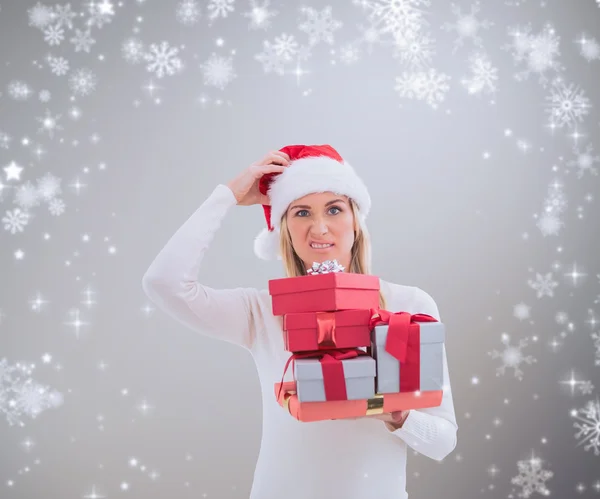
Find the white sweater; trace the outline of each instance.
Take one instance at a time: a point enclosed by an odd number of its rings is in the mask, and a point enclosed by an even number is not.
[[[371,499],[406,499],[406,466],[407,446],[439,462],[456,447],[457,429],[445,350],[443,355],[445,386],[442,402],[439,407],[411,410],[402,428],[392,431],[379,419],[333,420],[305,423],[296,420],[277,403],[274,392],[274,383],[280,382],[285,364],[291,353],[284,349],[281,317],[272,315],[271,298],[267,289],[244,288],[214,289],[198,282],[197,277],[203,257],[227,213],[237,204],[233,193],[227,185],[219,184],[205,201],[173,235],[149,267],[142,280],[144,291],[159,308],[196,332],[241,346],[250,352],[256,364],[262,392],[263,417],[261,446],[256,465],[250,499]],[[440,320],[438,309],[431,296],[419,288],[389,283],[380,279],[388,310],[428,314]],[[287,370],[285,381],[293,379],[292,369]]]

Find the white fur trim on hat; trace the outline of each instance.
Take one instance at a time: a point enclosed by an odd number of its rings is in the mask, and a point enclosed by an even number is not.
[[[254,251],[255,255],[264,260],[273,260],[276,258],[281,260],[281,257],[279,253],[279,237],[280,231],[278,230],[269,231],[268,228],[263,228],[256,237],[254,243]]]
[[[268,194],[271,206],[271,224],[274,230],[269,232],[266,227],[255,237],[254,248],[255,254],[260,258],[265,260],[280,259],[279,248],[280,220],[292,202],[309,194],[329,191],[352,198],[357,203],[363,222],[366,218],[371,208],[371,200],[366,186],[348,162],[341,162],[326,156],[300,158],[294,161],[280,174],[275,177],[269,187]]]

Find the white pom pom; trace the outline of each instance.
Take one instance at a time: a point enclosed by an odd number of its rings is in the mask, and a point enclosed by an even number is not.
[[[254,252],[260,259],[269,260],[280,259],[279,254],[279,233],[275,230],[271,232],[267,228],[263,228],[254,240]]]

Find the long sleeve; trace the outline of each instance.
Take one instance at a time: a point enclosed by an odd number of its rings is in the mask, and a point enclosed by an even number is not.
[[[456,420],[447,361],[446,349],[444,345],[443,352],[443,369],[444,383],[442,401],[440,406],[436,407],[411,410],[402,427],[390,432],[406,442],[406,444],[416,451],[439,462],[452,452],[456,446],[458,426]],[[422,290],[418,289],[417,309],[419,313],[424,313],[432,316],[441,321],[437,305],[431,296]]]
[[[237,204],[234,194],[228,186],[219,184],[202,204],[174,234],[155,258],[143,276],[142,287],[147,296],[161,309],[169,315],[193,330],[205,335],[241,346],[250,350],[255,342],[257,331],[262,331],[262,326],[256,318],[259,298],[259,290],[252,288],[214,289],[199,283],[197,279],[198,273],[203,257],[222,221],[231,207]]]

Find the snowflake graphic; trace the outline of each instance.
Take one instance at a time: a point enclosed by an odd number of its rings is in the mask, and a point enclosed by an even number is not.
[[[56,25],[50,25],[44,32],[44,40],[49,44],[47,45],[53,46],[60,45],[64,38],[64,30]]]
[[[553,290],[558,286],[557,282],[552,280],[552,273],[550,272],[544,275],[536,273],[536,280],[528,280],[528,285],[537,292],[537,299],[545,296],[554,297]]]
[[[596,350],[595,355],[595,364],[596,366],[600,366],[600,333],[596,332],[592,333],[591,332],[591,337],[594,342],[594,346]]]
[[[443,101],[449,88],[448,82],[451,78],[443,73],[439,73],[431,67],[427,72],[403,73],[400,77],[396,77],[396,82],[395,89],[401,97],[412,98],[426,101],[433,109],[437,109],[439,103]]]
[[[585,150],[581,151],[576,147],[574,148],[574,152],[577,156],[575,160],[570,160],[567,164],[568,167],[577,167],[577,178],[580,180],[587,171],[592,175],[598,175],[598,170],[594,165],[600,162],[600,156],[594,154],[594,150],[592,144],[588,144]]]
[[[564,66],[558,60],[560,56],[559,45],[560,38],[556,35],[556,31],[551,24],[546,24],[541,33],[534,35],[531,34],[531,24],[524,27],[515,27],[509,28],[509,36],[512,37],[512,43],[502,47],[505,49],[511,50],[515,64],[524,63],[527,68],[515,74],[515,80],[520,81],[528,79],[529,75],[533,73],[538,75],[539,82],[542,86],[546,86],[549,80],[546,74],[549,71],[560,72],[564,70]]]
[[[92,45],[96,43],[95,39],[92,38],[90,29],[84,30],[75,29],[75,36],[70,39],[70,42],[74,44],[75,48],[75,52],[83,51],[89,53]]]
[[[419,32],[426,23],[423,18],[424,10],[420,7],[425,7],[431,4],[430,0],[353,0],[353,3],[357,4],[369,12],[368,19],[371,23],[371,29],[380,34],[390,33],[395,40],[400,36],[412,37],[415,33]]]
[[[538,493],[546,496],[550,495],[550,491],[546,486],[546,481],[553,477],[554,472],[542,469],[542,460],[533,453],[530,459],[518,461],[517,465],[519,474],[511,479],[511,483],[522,488],[518,495],[519,497],[526,498],[530,497],[534,493]]]
[[[278,54],[276,48],[269,41],[265,40],[263,43],[263,51],[253,57],[262,64],[264,73],[268,73],[273,72],[283,76],[284,72],[284,65],[286,61]]]
[[[33,91],[27,83],[17,80],[13,80],[7,85],[8,94],[11,98],[17,101],[24,101],[28,99],[32,95]]]
[[[577,85],[573,84],[566,85],[561,79],[556,79],[553,84],[550,95],[546,97],[549,117],[549,121],[548,125],[552,128],[573,127],[576,122],[582,122],[584,116],[588,114],[591,107],[589,99],[585,96],[583,91]]]
[[[579,439],[578,446],[584,444],[584,451],[593,450],[595,456],[600,456],[600,402],[597,397],[596,400],[591,400],[582,408],[577,410],[573,410],[571,414],[573,418],[577,420],[574,424],[574,427],[579,430],[575,435],[575,439]]]
[[[600,60],[600,45],[595,38],[587,39],[583,34],[578,41],[580,45],[580,54],[587,62],[591,62],[596,60]]]
[[[230,58],[220,57],[213,53],[209,59],[205,63],[200,66],[204,75],[204,84],[210,86],[214,86],[222,90],[237,76],[233,68],[231,56]]]
[[[480,6],[477,1],[471,8],[469,14],[462,14],[461,7],[453,3],[451,6],[452,13],[456,16],[457,20],[455,23],[444,23],[441,28],[447,31],[457,31],[458,37],[454,43],[453,54],[464,44],[464,40],[468,38],[472,40],[473,44],[482,49],[482,40],[479,35],[480,29],[488,29],[494,25],[494,23],[486,20],[480,22],[475,15],[480,11]]]
[[[435,51],[435,40],[427,34],[423,33],[412,33],[408,32],[406,33],[398,34],[395,39],[393,57],[398,58],[411,69],[419,70],[429,66]]]
[[[70,69],[68,61],[62,57],[58,57],[48,56],[47,59],[48,64],[52,73],[58,76],[65,75]]]
[[[306,16],[306,20],[297,26],[300,30],[308,34],[309,38],[309,45],[313,46],[322,41],[332,45],[334,41],[333,33],[343,26],[342,22],[332,19],[332,6],[327,6],[319,13],[314,9],[310,7],[303,7],[299,10]]]
[[[484,92],[491,94],[496,93],[496,83],[498,79],[498,69],[494,67],[488,56],[484,53],[475,53],[469,57],[471,76],[460,81],[467,90],[469,94],[480,94]]]
[[[271,23],[270,19],[278,14],[278,11],[268,9],[271,0],[264,0],[262,5],[258,5],[256,0],[250,0],[250,10],[241,14],[245,17],[250,18],[250,29],[261,29],[266,30],[270,27]]]
[[[96,88],[97,82],[97,78],[93,72],[85,67],[72,72],[69,78],[69,86],[76,95],[84,96],[88,95]]]
[[[177,21],[186,26],[192,26],[197,23],[201,15],[200,9],[196,0],[183,0],[178,3],[176,10],[176,17]]]
[[[183,63],[177,56],[179,51],[176,47],[171,47],[167,41],[162,41],[159,45],[155,44],[151,44],[148,51],[144,56],[145,60],[149,63],[146,68],[149,72],[153,72],[159,79],[167,75],[173,75],[179,72],[183,69]]]
[[[295,40],[293,35],[289,35],[284,33],[277,37],[276,37],[274,41],[273,46],[277,55],[285,61],[291,61],[293,57],[298,51],[298,44]]]
[[[493,359],[498,358],[502,358],[502,365],[497,368],[496,376],[504,375],[507,368],[513,368],[515,377],[522,381],[523,373],[519,366],[524,362],[530,364],[537,362],[537,361],[532,355],[524,356],[521,350],[528,345],[528,340],[527,338],[519,340],[518,346],[510,346],[510,337],[506,334],[502,334],[501,339],[502,343],[507,347],[502,351],[494,350],[488,353]]]
[[[210,0],[207,9],[209,12],[209,18],[211,22],[220,16],[220,17],[224,18],[228,17],[229,13],[234,11],[234,5],[235,0]]]
[[[27,211],[23,211],[19,208],[15,208],[12,212],[8,210],[5,215],[1,220],[4,225],[4,229],[11,232],[11,234],[15,234],[18,232],[23,232],[25,226],[29,223],[30,215]]]
[[[63,130],[62,126],[58,124],[58,120],[63,116],[61,115],[52,116],[47,108],[43,117],[37,117],[36,119],[42,126],[38,130],[38,132],[47,132],[50,138],[53,138],[55,130]]]
[[[121,46],[121,53],[123,57],[126,61],[130,63],[135,64],[142,62],[145,58],[145,48],[143,42],[137,38],[133,37],[130,37],[123,42]]]
[[[22,421],[22,416],[28,416],[33,419],[46,409],[59,407],[63,402],[62,393],[55,391],[50,391],[49,387],[39,384],[30,378],[34,367],[18,363],[10,366],[4,357],[0,362],[0,413],[4,413],[10,426],[17,424],[22,427],[26,425]]]
[[[43,29],[45,27],[50,23],[54,21],[54,16],[53,12],[52,7],[47,6],[42,4],[39,1],[36,5],[28,10],[28,14],[29,26],[39,29]]]
[[[73,29],[73,19],[78,15],[71,10],[70,4],[65,5],[57,5],[53,6],[53,10],[52,17],[55,24],[60,27],[64,26],[69,29]]]

